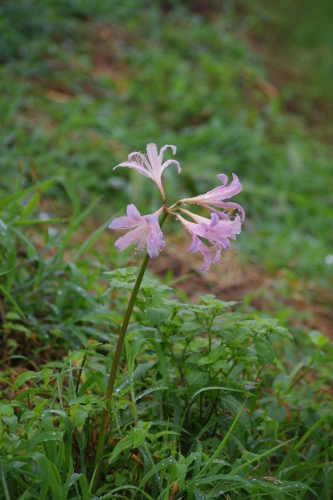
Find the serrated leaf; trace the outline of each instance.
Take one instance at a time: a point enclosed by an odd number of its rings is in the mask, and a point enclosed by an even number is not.
[[[190,364],[198,364],[199,360],[203,357],[203,355],[199,353],[192,353],[185,361],[185,363]]]
[[[193,370],[187,375],[187,379],[188,383],[195,391],[199,389],[208,385],[210,379],[208,374],[200,371]]]
[[[229,365],[227,361],[223,360],[218,360],[212,364],[212,367],[214,371],[218,371],[223,370],[221,371],[227,372],[229,369]]]
[[[200,366],[204,366],[208,364],[211,364],[213,361],[207,356],[205,356],[201,358],[198,361],[198,365]]]
[[[199,323],[194,321],[192,322],[185,322],[181,328],[180,332],[183,334],[187,335],[190,334],[198,334],[202,333],[204,329],[202,325],[202,324]]]
[[[166,322],[170,315],[170,311],[166,308],[148,307],[147,310],[147,315],[148,319],[152,325],[157,326],[159,326]]]
[[[210,352],[208,356],[212,363],[216,361],[225,354],[225,346],[217,346]]]
[[[264,364],[271,364],[274,360],[276,356],[275,351],[271,345],[266,342],[256,340],[254,343],[259,360]]]

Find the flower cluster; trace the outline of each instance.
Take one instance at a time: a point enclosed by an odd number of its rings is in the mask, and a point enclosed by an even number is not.
[[[193,252],[201,251],[204,261],[201,271],[207,271],[211,264],[220,261],[221,254],[230,247],[230,239],[236,239],[236,235],[241,232],[241,220],[244,220],[245,214],[243,208],[236,203],[224,201],[237,194],[242,190],[242,186],[237,176],[233,173],[233,181],[227,186],[228,177],[223,174],[217,175],[223,184],[203,194],[192,198],[181,199],[169,208],[165,206],[166,200],[161,177],[165,168],[172,163],[176,164],[179,174],[181,170],[178,160],[169,160],[163,163],[163,152],[170,147],[176,154],[176,147],[172,145],[166,145],[158,152],[155,144],[147,144],[147,156],[137,152],[131,153],[128,157],[128,161],[120,164],[116,167],[129,167],[152,179],[157,184],[162,196],[163,206],[153,214],[142,216],[133,204],[127,206],[127,216],[116,218],[110,225],[110,229],[131,229],[128,233],[117,240],[115,246],[121,252],[130,245],[138,243],[134,253],[146,247],[150,257],[155,258],[166,244],[158,220],[159,215],[164,212],[177,218],[191,235],[192,243],[188,251]],[[195,214],[190,211],[180,207],[189,203],[198,205],[210,211],[210,219]],[[241,217],[237,214],[239,210]]]

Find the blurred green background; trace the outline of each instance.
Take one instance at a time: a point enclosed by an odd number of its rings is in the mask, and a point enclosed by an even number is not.
[[[245,188],[235,201],[244,206],[247,216],[243,231],[235,247],[242,264],[261,264],[271,273],[283,270],[290,280],[307,280],[330,288],[333,274],[332,120],[333,100],[331,89],[333,70],[333,4],[326,0],[317,5],[309,1],[239,1],[189,0],[185,1],[35,0],[2,1],[0,9],[0,99],[1,119],[0,159],[1,195],[13,192],[18,182],[24,187],[54,176],[64,176],[74,183],[83,209],[97,196],[101,197],[95,208],[93,224],[100,225],[113,215],[121,215],[128,203],[134,202],[144,214],[159,207],[159,192],[152,183],[130,169],[111,170],[135,149],[144,152],[147,143],[175,144],[182,171],[179,177],[174,166],[166,170],[164,184],[170,203],[181,196],[202,193],[218,185],[217,173],[238,174]],[[65,192],[59,183],[48,192],[50,216],[70,216]],[[116,252],[110,243],[109,252]]]

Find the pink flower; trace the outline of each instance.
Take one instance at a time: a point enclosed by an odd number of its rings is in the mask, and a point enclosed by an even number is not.
[[[188,252],[195,252],[199,251],[203,254],[204,260],[204,264],[200,270],[203,272],[209,269],[211,263],[219,262],[223,250],[229,249],[230,245],[229,238],[236,239],[236,235],[240,233],[241,227],[240,217],[236,216],[235,220],[220,220],[217,214],[213,213],[211,215],[211,220],[205,218],[194,214],[186,210],[181,209],[182,212],[188,214],[195,222],[194,223],[187,220],[178,214],[175,215],[194,238]],[[202,240],[202,238],[206,240],[210,243],[210,247],[206,246]]]
[[[166,149],[170,147],[175,155],[177,149],[176,146],[170,145],[166,145],[162,147],[158,155],[156,144],[151,143],[147,145],[147,156],[139,152],[132,152],[128,157],[128,161],[117,165],[114,169],[118,167],[127,167],[135,169],[145,176],[151,178],[156,183],[160,190],[164,203],[165,201],[165,196],[161,180],[161,176],[165,168],[172,163],[175,163],[178,169],[178,173],[180,173],[181,169],[178,161],[174,160],[168,160],[163,163],[163,154]],[[134,156],[135,161],[131,161]]]
[[[163,207],[153,214],[141,216],[134,204],[132,204],[127,206],[127,216],[116,218],[109,226],[110,229],[133,229],[125,235],[119,238],[115,243],[116,248],[121,252],[131,244],[139,243],[135,250],[135,253],[147,246],[147,251],[150,257],[153,258],[157,257],[159,253],[165,245],[164,237],[158,222],[158,216],[162,213]]]
[[[203,206],[211,212],[217,214],[222,220],[229,220],[229,215],[224,212],[218,211],[212,207],[217,207],[227,209],[236,209],[240,211],[242,215],[242,221],[245,217],[245,213],[242,207],[236,203],[230,202],[224,202],[225,199],[228,199],[237,194],[242,190],[242,186],[237,176],[233,173],[233,179],[229,186],[226,186],[228,179],[225,174],[220,174],[217,176],[222,182],[222,186],[217,187],[205,194],[196,196],[197,197],[179,200],[183,203],[194,203]]]

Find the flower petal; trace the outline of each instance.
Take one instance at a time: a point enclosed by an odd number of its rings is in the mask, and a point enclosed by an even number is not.
[[[119,167],[128,167],[136,170],[147,177],[152,178],[150,172],[149,172],[143,167],[136,162],[127,161],[129,162],[124,162],[114,167],[113,170],[117,169]]]
[[[220,202],[215,205],[216,206],[220,208],[225,208],[229,209],[232,208],[240,211],[242,215],[242,220],[246,219],[245,218],[245,212],[244,210],[239,204],[231,202]],[[215,212],[218,213],[219,215],[219,212]]]
[[[132,204],[127,206],[127,216],[124,216],[114,219],[109,226],[110,229],[131,229],[137,226],[144,220],[141,216],[135,205]]]
[[[221,180],[222,184],[222,186],[225,186],[228,181],[228,179],[227,175],[223,174],[218,174],[217,177]]]
[[[166,245],[165,241],[164,236],[159,225],[158,220],[149,226],[149,232],[147,238],[147,251],[151,258],[157,257],[159,253],[164,247]]]
[[[144,223],[136,228],[130,231],[126,234],[118,239],[115,243],[116,248],[121,252],[122,251],[129,246],[137,242],[142,234],[145,228],[145,227]]]
[[[194,234],[192,243],[188,251],[190,253],[198,251],[199,248],[202,243],[200,239],[195,235]]]
[[[131,204],[127,206],[127,211],[128,217],[138,221],[142,220],[143,218],[138,210],[135,206],[134,204]]]
[[[219,218],[217,214],[213,213],[211,213],[211,218],[210,227],[215,227],[219,222]]]
[[[161,165],[163,160],[163,155],[166,150],[170,147],[172,149],[173,155],[175,155],[177,150],[177,147],[173,145],[165,145],[160,149],[159,158]]]
[[[156,144],[152,143],[151,143],[147,145],[147,153],[150,164],[152,169],[152,173],[156,182],[161,176],[161,162],[160,162],[157,150]]]
[[[171,159],[169,160],[167,160],[161,167],[161,174],[165,169],[166,167],[173,163],[176,164],[178,171],[179,174],[181,172],[181,168],[179,162],[175,160]]]
[[[210,268],[211,262],[211,253],[210,253],[208,248],[204,245],[202,243],[198,250],[201,252],[204,258],[204,263],[200,270],[201,272],[205,272],[206,271]]]

